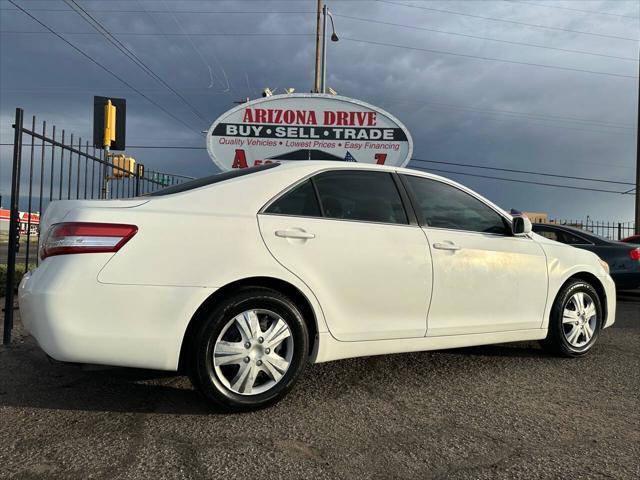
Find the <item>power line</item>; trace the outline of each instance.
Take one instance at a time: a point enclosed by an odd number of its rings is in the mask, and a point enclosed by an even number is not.
[[[488,41],[558,51],[628,61],[638,62],[636,58],[619,56],[594,52],[542,45],[473,35],[417,26],[388,22],[353,16],[334,13],[334,16],[370,23],[404,28],[443,34]],[[155,36],[174,37],[232,37],[236,36],[241,37],[263,36],[284,37],[302,37],[315,36],[315,34],[307,33],[290,33],[248,32],[244,33],[238,32],[232,32],[226,33],[214,32],[175,33],[127,32],[112,32],[113,35],[151,37]],[[29,31],[1,30],[0,34],[47,34],[50,32],[38,31]],[[99,33],[89,32],[59,32],[66,35],[100,35]]]
[[[187,150],[191,149],[196,150],[206,150],[206,147],[190,146],[172,146],[160,145],[156,146],[152,145],[126,145],[127,149],[133,148],[140,149],[182,149]],[[0,143],[0,146],[12,146],[15,144],[8,142]],[[38,148],[44,146],[41,144],[34,144],[34,148]],[[29,144],[23,144],[23,148],[29,148],[32,146]]]
[[[504,115],[509,118],[546,121],[562,123],[575,124],[582,126],[600,126],[613,129],[628,130],[635,134],[635,125],[613,122],[607,122],[577,117],[546,114],[499,109],[480,108],[471,106],[413,99],[389,97],[383,99],[391,102],[415,105],[432,105],[441,108],[457,111],[495,115]],[[83,92],[91,93],[95,90],[72,87],[53,87],[49,88],[0,88],[0,95],[4,92],[25,93],[37,93],[45,95],[72,94]],[[183,89],[194,94],[208,92],[208,88]],[[145,93],[164,93],[164,90],[154,89],[145,89]],[[578,129],[582,131],[605,133],[614,133],[609,131]]]
[[[526,1],[502,0],[509,3],[518,4],[523,4],[541,7],[572,11],[588,14],[604,15],[609,16],[632,19],[637,21],[638,17],[637,16],[617,14],[608,12],[589,10],[578,9],[574,8],[555,5],[549,5]]]
[[[617,191],[585,187],[581,187],[565,185],[554,184],[543,182],[513,179],[507,178],[476,174],[459,172],[447,170],[439,169],[415,167],[410,167],[415,169],[427,172],[435,172],[453,174],[502,181],[535,185],[578,190],[606,193],[611,193],[625,195],[630,193]]]
[[[490,17],[442,9],[408,4],[386,0],[377,0],[378,2],[396,6],[400,6],[417,9],[431,11],[480,19],[484,20],[500,22],[536,28],[580,34],[629,41],[637,42],[639,39],[599,33],[575,30],[538,24],[534,24],[523,22],[492,17]]]
[[[335,16],[354,20],[376,24],[398,27],[443,34],[475,39],[502,43],[514,45],[524,46],[557,51],[602,57],[628,61],[638,61],[633,57],[623,57],[586,51],[580,50],[567,49],[563,48],[522,42],[499,39],[454,32],[431,28],[402,24],[383,21],[354,16],[338,14],[334,14]]]
[[[572,176],[556,174],[545,172],[538,172],[480,165],[444,161],[426,160],[413,157],[410,162],[416,162],[431,163],[474,168],[505,172],[567,179],[624,185],[634,185],[633,183],[610,180],[606,180],[587,177]],[[127,149],[170,149],[193,150],[206,150],[206,147],[198,146],[179,146],[157,145],[127,145]],[[439,170],[429,168],[429,170],[468,175],[475,176],[479,176],[483,178],[496,178],[494,177],[484,176],[476,174]],[[13,143],[0,143],[0,146],[13,146]],[[606,191],[612,193],[630,193],[633,189],[627,192],[620,192]],[[511,181],[521,181],[526,183],[530,183],[522,180],[512,179],[507,179]],[[34,147],[41,147],[41,145],[34,145]],[[30,147],[30,145],[25,145],[25,147]],[[574,187],[578,189],[584,187]],[[556,185],[561,187],[563,185]]]
[[[221,82],[216,75],[214,80],[213,69],[193,40],[191,36],[186,35],[187,40],[196,54],[208,70],[210,83],[209,84],[209,88],[213,88],[214,81],[218,81],[218,82],[222,88],[222,93],[228,92],[232,89],[232,85],[222,64],[218,59],[214,49],[212,50],[213,58],[224,78],[225,83]],[[171,12],[171,17],[182,33],[187,33],[176,15]],[[164,4],[168,7],[165,0]]]
[[[586,126],[603,126],[607,128],[613,128],[631,130],[635,132],[635,126],[630,124],[626,124],[615,122],[606,122],[576,117],[555,115],[551,114],[541,114],[500,109],[490,109],[474,107],[470,106],[429,101],[422,101],[414,99],[387,98],[388,100],[399,103],[423,104],[432,105],[440,107],[473,112],[506,115],[512,117],[520,117],[529,118],[533,120],[542,120],[571,123]]]
[[[637,76],[598,71],[568,67],[559,66],[512,60],[489,57],[439,50],[422,48],[396,44],[359,39],[341,36],[340,39],[356,42],[374,45],[391,47],[437,54],[455,56],[480,60],[530,66],[542,68],[570,71],[581,73],[609,76],[623,78],[637,79]]]
[[[230,10],[172,10],[134,10],[112,9],[114,10],[104,9],[100,10],[92,9],[88,9],[85,11],[93,13],[141,13],[168,14],[172,13],[187,14],[315,14],[315,11],[299,11],[261,10],[240,11]],[[74,11],[71,9],[59,9],[33,8],[29,11],[66,13]],[[17,12],[20,10],[4,8],[0,8],[0,11],[13,12]]]
[[[90,61],[136,93],[164,112],[172,118],[186,127],[199,135],[201,133],[195,129],[146,95],[103,65],[88,54],[49,27],[27,11],[15,3],[14,0],[6,0],[8,1],[25,14],[52,33]]]
[[[423,102],[407,100],[397,100],[396,103],[404,103],[411,107],[415,107],[419,109],[425,109],[438,112],[449,111],[460,114],[486,115],[490,121],[502,122],[516,120],[532,123],[539,127],[554,129],[561,129],[600,134],[622,136],[635,136],[635,133],[630,129],[605,126],[605,129],[583,128],[567,125],[562,120],[536,118],[532,118],[525,116],[513,116],[506,114],[488,110],[474,109],[470,107],[449,107],[435,104],[431,107],[429,102]],[[592,125],[585,125],[584,126],[589,127]],[[547,122],[556,122],[554,123],[545,123]]]
[[[188,146],[162,146],[140,145],[131,145],[126,148],[145,149],[172,149],[195,150],[206,150],[206,147]]]
[[[131,9],[87,9],[88,12],[95,13],[144,13],[167,14],[171,13],[188,14],[315,14],[315,11],[306,11],[258,10],[245,10],[241,11],[233,10],[168,10],[155,9],[153,10]],[[593,14],[613,16],[638,20],[635,16],[617,14],[606,12],[601,12],[575,9],[573,8],[540,4],[531,2],[507,0],[502,1],[518,4],[518,3],[549,8],[561,9]],[[57,13],[66,13],[73,10],[58,8],[31,8],[30,11]],[[12,8],[4,8],[0,7],[0,11],[13,12],[18,12],[19,10]],[[448,13],[472,16],[469,14],[464,14],[460,12],[447,12]],[[545,26],[535,25],[530,26],[545,28],[555,28]],[[411,7],[418,7],[414,5],[404,4],[404,6]],[[591,32],[575,32],[578,33],[595,34]],[[497,20],[509,22],[508,20],[494,19]]]
[[[76,13],[88,23],[108,41],[112,45],[131,60],[135,64],[166,88],[182,101],[194,114],[204,122],[207,123],[208,119],[203,116],[186,98],[172,87],[161,77],[147,65],[132,51],[109,32],[101,23],[88,13],[74,0],[65,0],[65,3],[72,8],[77,7]]]
[[[569,179],[596,182],[624,185],[635,185],[635,183],[610,180],[606,180],[586,177],[572,176],[531,171],[513,169],[497,167],[493,167],[481,165],[477,165],[462,163],[440,161],[419,159],[414,157],[411,161],[428,163],[443,164],[457,166],[474,168],[490,170],[507,172],[542,176],[549,177]]]
[[[277,33],[245,32],[247,33],[237,32],[221,33],[217,32],[213,33],[209,32],[203,33],[161,33],[139,32],[112,32],[113,35],[126,36],[135,36],[152,37],[156,36],[177,37],[185,37],[189,36],[202,37],[240,37],[263,36],[301,37],[306,37],[315,36],[315,34],[309,33]],[[0,30],[0,34],[49,34],[49,32],[43,31],[26,31]],[[58,32],[64,35],[82,35],[97,36],[102,34],[93,32]],[[623,57],[612,57],[625,60],[627,59]]]

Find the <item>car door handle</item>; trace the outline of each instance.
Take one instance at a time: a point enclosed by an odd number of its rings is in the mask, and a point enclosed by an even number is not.
[[[281,238],[304,239],[311,239],[316,238],[314,234],[307,232],[301,229],[286,229],[284,230],[279,230],[275,231],[275,235]]]
[[[448,241],[444,242],[437,242],[432,245],[436,249],[453,251],[457,251],[461,249],[461,247],[452,242]]]

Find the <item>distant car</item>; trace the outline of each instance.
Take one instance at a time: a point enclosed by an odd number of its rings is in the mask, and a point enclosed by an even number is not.
[[[187,371],[194,385],[215,404],[231,409],[260,408],[285,396],[307,364],[360,356],[544,339],[544,346],[566,356],[583,356],[593,347],[601,330],[614,324],[616,301],[615,286],[605,263],[592,253],[562,245],[531,233],[531,221],[513,216],[464,186],[438,176],[407,169],[347,162],[303,161],[241,169],[170,187],[149,196],[125,200],[77,200],[52,202],[42,219],[41,264],[24,277],[18,290],[22,323],[51,357],[64,361]]]
[[[610,273],[618,289],[632,289],[640,287],[640,249],[632,244],[609,240],[592,233],[580,229],[562,225],[550,224],[533,224],[533,232],[555,241],[593,252],[609,264]]]
[[[640,245],[640,235],[635,235],[628,237],[621,240],[621,242],[634,244],[639,245]]]

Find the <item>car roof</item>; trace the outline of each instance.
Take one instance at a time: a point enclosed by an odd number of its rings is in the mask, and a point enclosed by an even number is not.
[[[377,170],[410,174],[441,180],[458,185],[458,183],[448,178],[421,170],[403,167],[366,163],[350,162],[342,161],[304,160],[306,161],[281,163],[281,168],[317,167],[318,170],[331,169],[354,169]]]
[[[153,195],[158,196],[167,196],[171,194],[211,187],[213,184],[240,181],[247,181],[258,176],[278,175],[286,170],[301,170],[305,176],[328,170],[361,170],[395,172],[436,180],[448,184],[461,190],[487,204],[503,215],[506,219],[511,220],[511,215],[499,206],[477,192],[451,179],[421,170],[394,166],[342,161],[304,160],[306,161],[292,161],[283,163],[277,162],[263,164],[257,167],[251,167],[254,169],[251,175],[235,175],[230,172],[221,172],[216,175],[178,185],[161,190]],[[228,176],[229,177],[216,179],[215,177]]]

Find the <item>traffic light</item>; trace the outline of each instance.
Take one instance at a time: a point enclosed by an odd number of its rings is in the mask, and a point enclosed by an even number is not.
[[[108,139],[110,149],[120,151],[125,150],[126,120],[126,100],[123,99],[94,96],[94,119],[93,142],[95,147],[100,149],[104,148]],[[107,113],[112,116],[107,119]],[[108,135],[105,135],[108,129],[109,131]],[[111,107],[107,109],[109,103]]]
[[[112,104],[111,100],[107,100],[107,102],[104,108],[104,128],[103,143],[103,147],[111,147],[112,142],[114,142],[116,138],[116,107]]]
[[[135,176],[136,169],[136,163],[134,158],[125,156],[124,154],[111,155],[112,163],[112,174],[113,178],[122,178],[126,177]]]

